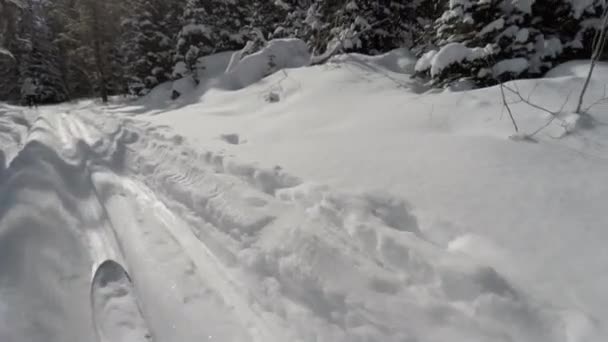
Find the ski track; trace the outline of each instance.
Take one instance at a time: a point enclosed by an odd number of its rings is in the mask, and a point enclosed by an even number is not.
[[[121,336],[146,336],[155,341],[443,341],[449,336],[453,341],[590,341],[600,325],[582,312],[536,301],[489,265],[480,265],[445,246],[437,245],[425,237],[407,201],[382,193],[347,194],[298,179],[278,168],[264,169],[219,152],[194,150],[168,129],[86,108],[55,106],[32,111],[0,106],[0,306],[0,341],[100,341],[99,327],[120,326]],[[94,272],[105,260],[114,260],[126,270],[132,281],[107,288],[94,289],[93,294],[128,290],[128,301],[107,295],[100,306],[90,298]],[[134,302],[140,302],[143,324],[121,324],[119,313],[133,312]]]

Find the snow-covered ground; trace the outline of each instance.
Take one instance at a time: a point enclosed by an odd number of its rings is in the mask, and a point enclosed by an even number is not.
[[[608,339],[608,213],[608,103],[591,107],[592,119],[571,114],[586,71],[585,62],[563,64],[544,79],[509,83],[533,102],[563,113],[557,118],[522,102],[510,105],[522,132],[530,133],[549,123],[531,139],[509,139],[514,129],[502,105],[499,87],[471,91],[431,90],[410,77],[416,61],[404,50],[377,57],[342,55],[326,65],[281,70],[254,84],[252,73],[215,74],[196,89],[178,83],[183,97],[169,102],[171,84],[157,88],[149,97],[133,102],[117,100],[109,107],[86,101],[31,110],[0,104],[0,341],[367,341],[594,342]],[[591,104],[604,95],[608,66],[600,65],[586,102]],[[231,64],[227,53],[207,61],[221,70]]]

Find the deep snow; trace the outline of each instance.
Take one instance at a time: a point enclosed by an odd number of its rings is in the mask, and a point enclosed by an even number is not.
[[[339,56],[327,65],[282,70],[253,84],[248,69],[244,85],[214,69],[199,88],[184,88],[181,99],[168,102],[172,84],[159,87],[148,97],[135,102],[117,100],[107,108],[90,101],[30,110],[4,105],[0,108],[0,159],[0,205],[0,341],[94,341],[125,312],[135,312],[106,335],[147,337],[155,341],[473,341],[596,342],[607,338],[608,262],[605,204],[608,197],[608,106],[602,102],[590,109],[593,120],[570,114],[586,70],[582,61],[558,67],[546,79],[510,82],[532,101],[564,113],[531,139],[516,142],[497,87],[470,91],[432,91],[410,76],[417,62],[404,50],[377,57],[355,55]],[[547,114],[520,102],[511,105],[522,132],[531,133],[551,120]],[[128,271],[129,278],[114,272],[110,286],[91,286],[97,266],[109,258]],[[600,67],[586,101],[591,104],[603,95],[608,69]],[[221,54],[208,60],[219,69],[227,69],[231,54]],[[268,102],[270,92],[277,96],[277,102]],[[136,319],[139,304],[144,322]]]

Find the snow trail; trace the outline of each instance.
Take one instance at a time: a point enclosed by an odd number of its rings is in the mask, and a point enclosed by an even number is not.
[[[584,313],[536,301],[493,268],[477,263],[458,251],[458,246],[440,247],[425,236],[408,202],[383,193],[340,194],[329,188],[293,177],[279,168],[267,169],[242,162],[224,153],[191,149],[183,138],[165,128],[115,116],[96,109],[60,106],[41,108],[37,117],[5,109],[0,118],[1,158],[9,162],[0,172],[0,341],[88,341],[123,340],[129,336],[157,341],[438,341],[453,340],[588,342],[598,325]],[[115,260],[108,274],[106,260]],[[101,264],[101,274],[94,275]]]

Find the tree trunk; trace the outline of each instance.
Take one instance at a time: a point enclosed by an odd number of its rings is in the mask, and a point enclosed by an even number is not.
[[[100,41],[101,34],[99,17],[99,9],[94,2],[92,6],[92,21],[93,43],[94,55],[95,63],[99,78],[98,83],[101,98],[104,104],[108,102],[107,81],[105,70],[105,62],[102,49],[102,44]]]
[[[107,84],[105,75],[104,66],[101,50],[101,45],[97,38],[95,39],[94,44],[95,64],[99,75],[98,85],[100,93],[101,98],[104,103],[108,103]]]

